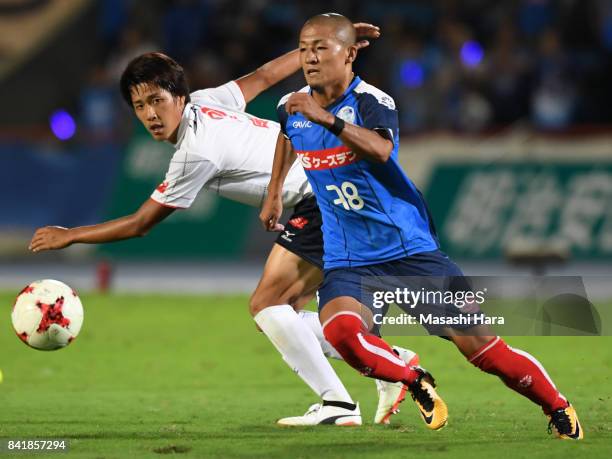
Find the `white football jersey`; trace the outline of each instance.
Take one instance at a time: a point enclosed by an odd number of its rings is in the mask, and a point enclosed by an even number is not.
[[[275,148],[280,127],[278,123],[258,118],[244,111],[246,104],[243,94],[236,82],[232,81],[221,86],[197,91],[191,94],[191,102],[186,105],[179,128],[175,152],[172,158],[163,183],[158,186],[150,197],[162,205],[179,208],[188,208],[202,188],[212,191],[226,198],[259,208],[263,204],[271,174]],[[289,171],[283,190],[283,202],[285,206],[292,207],[305,197],[310,196],[312,191],[301,165],[296,161]]]

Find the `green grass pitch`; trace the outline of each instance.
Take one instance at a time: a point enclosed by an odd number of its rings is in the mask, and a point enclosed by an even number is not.
[[[340,458],[443,457],[447,458],[544,457],[612,457],[612,338],[508,338],[507,342],[534,354],[543,363],[559,387],[577,408],[585,433],[584,442],[561,442],[546,434],[547,421],[536,406],[504,387],[500,381],[473,368],[448,342],[432,337],[390,337],[388,341],[411,348],[420,353],[422,362],[437,378],[440,392],[450,407],[449,425],[440,432],[427,431],[410,399],[404,402],[391,427],[371,425],[376,402],[375,384],[339,361],[333,364],[354,398],[360,402],[365,425],[361,427],[278,428],[274,422],[278,417],[302,414],[317,398],[289,369],[263,335],[257,332],[246,308],[246,296],[82,295],[86,317],[81,335],[69,348],[56,352],[38,352],[23,345],[14,334],[9,320],[14,293],[0,295],[3,312],[0,316],[0,368],[5,376],[0,388],[0,438],[69,438],[71,451],[64,457],[113,458],[163,457],[166,453],[193,458]],[[13,457],[31,457],[21,452]]]

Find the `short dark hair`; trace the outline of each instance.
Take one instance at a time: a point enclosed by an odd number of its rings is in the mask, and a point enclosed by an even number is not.
[[[356,32],[352,22],[346,17],[337,13],[321,13],[310,18],[304,23],[303,28],[309,25],[330,25],[335,30],[337,39],[338,39],[346,45],[350,46],[355,44],[356,40]]]
[[[131,89],[140,84],[145,84],[154,85],[168,91],[174,97],[184,96],[186,103],[190,101],[189,88],[184,70],[178,63],[168,56],[162,53],[156,52],[149,52],[141,55],[133,59],[128,65],[121,76],[120,83],[120,88],[122,96],[128,105],[132,108]]]

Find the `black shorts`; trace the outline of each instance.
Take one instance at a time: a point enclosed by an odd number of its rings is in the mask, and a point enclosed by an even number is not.
[[[276,240],[277,243],[298,256],[323,270],[323,253],[322,218],[314,196],[302,199],[295,207],[293,213],[285,224],[285,230],[280,233]]]

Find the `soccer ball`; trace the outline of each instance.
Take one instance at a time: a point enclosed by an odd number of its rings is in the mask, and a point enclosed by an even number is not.
[[[81,302],[76,292],[64,283],[56,280],[45,279],[33,282],[24,288],[19,294],[14,305],[12,315],[12,323],[17,336],[26,344],[36,349],[43,350],[55,350],[65,347],[77,337],[83,322],[83,310]]]

